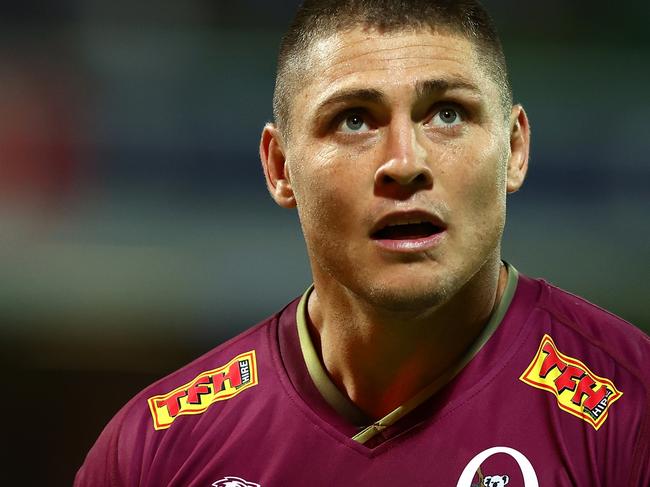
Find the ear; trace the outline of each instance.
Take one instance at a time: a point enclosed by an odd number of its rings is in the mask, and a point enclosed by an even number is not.
[[[505,485],[509,483],[509,477],[507,475],[503,475],[502,477],[503,483],[503,485]]]
[[[290,178],[286,162],[285,151],[282,138],[280,132],[274,124],[268,123],[264,128],[261,136],[259,152],[268,189],[271,196],[279,206],[286,208],[292,208],[296,206],[295,196],[291,185]]]
[[[528,163],[530,144],[530,129],[528,119],[526,113],[521,105],[513,106],[510,118],[510,157],[508,161],[507,174],[507,181],[506,188],[508,193],[514,193],[522,186],[528,169]]]

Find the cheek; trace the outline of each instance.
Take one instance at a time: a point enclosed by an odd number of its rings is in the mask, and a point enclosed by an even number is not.
[[[498,190],[504,181],[504,158],[502,149],[494,137],[484,137],[481,142],[469,145],[464,148],[463,160],[467,161],[465,167],[467,180],[472,180],[475,184],[487,187],[493,187]]]
[[[292,182],[300,216],[314,224],[338,227],[353,217],[360,200],[367,196],[368,177],[363,175],[363,158],[357,153],[342,150],[334,144],[324,144],[322,145],[311,145],[307,155],[296,159],[295,169],[292,173]]]
[[[340,165],[328,163],[320,163],[312,159],[308,165],[303,165],[295,172],[292,182],[296,199],[299,216],[305,235],[308,239],[317,239],[326,232],[331,235],[343,231],[354,217],[353,212],[353,201],[355,190],[353,182],[342,170]]]
[[[449,148],[441,158],[442,162],[439,173],[440,183],[450,199],[449,204],[450,208],[457,218],[478,220],[477,224],[493,225],[497,216],[503,213],[505,202],[505,169],[502,152],[493,144],[465,146],[459,144]]]
[[[335,166],[320,167],[318,171],[301,171],[295,187],[298,214],[311,263],[333,275],[340,275],[355,264],[345,258],[350,255],[350,235],[355,231],[357,219],[352,195],[350,193],[351,188],[347,186],[348,180],[340,175]]]

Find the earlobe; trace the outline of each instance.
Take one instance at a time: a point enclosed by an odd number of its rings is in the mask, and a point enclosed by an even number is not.
[[[288,171],[286,164],[286,155],[280,132],[273,124],[270,123],[265,125],[261,136],[260,145],[260,157],[268,189],[271,196],[279,206],[286,208],[292,208],[296,206],[295,198]]]
[[[530,144],[530,129],[528,119],[526,113],[521,105],[515,105],[512,110],[510,122],[510,157],[508,161],[506,189],[508,193],[514,193],[522,186],[527,172]]]

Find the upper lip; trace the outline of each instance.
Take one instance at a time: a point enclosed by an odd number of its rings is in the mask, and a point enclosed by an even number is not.
[[[391,225],[399,225],[415,223],[429,223],[443,230],[446,228],[444,221],[436,214],[420,209],[414,209],[410,210],[402,210],[389,213],[381,217],[373,226],[370,231],[370,235],[372,236],[378,231]]]

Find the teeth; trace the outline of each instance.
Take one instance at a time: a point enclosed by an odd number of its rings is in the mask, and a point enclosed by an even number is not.
[[[387,225],[387,227],[398,226],[411,224],[415,224],[430,223],[426,220],[416,219],[408,219],[404,221],[399,223],[395,223]]]

